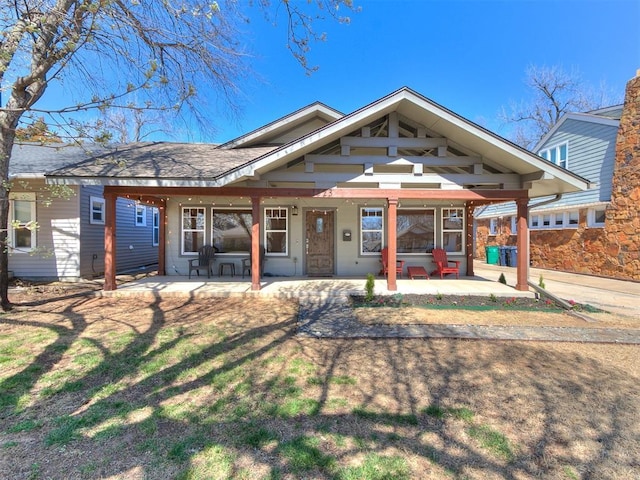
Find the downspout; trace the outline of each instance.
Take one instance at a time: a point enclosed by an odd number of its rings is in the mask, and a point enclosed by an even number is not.
[[[545,200],[535,204],[529,204],[529,209],[531,209],[549,204],[555,202],[559,200],[563,197],[563,194],[556,194],[554,198],[553,199]]]

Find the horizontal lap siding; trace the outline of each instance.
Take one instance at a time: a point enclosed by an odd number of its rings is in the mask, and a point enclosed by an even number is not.
[[[152,215],[150,206],[146,208],[147,222],[147,227],[135,227],[135,205],[133,201],[119,197],[116,204],[116,216],[117,220],[116,231],[116,268],[118,272],[128,271],[157,263],[158,253],[158,247],[152,245]],[[88,186],[82,188],[81,212],[82,226],[81,263],[83,277],[89,278],[104,274],[104,225],[90,224],[90,196],[103,198],[103,188],[99,186]],[[133,249],[128,248],[131,244]]]
[[[27,189],[12,188],[12,192],[27,191],[36,193],[36,218],[39,225],[36,236],[37,245],[39,252],[32,255],[27,253],[9,253],[9,269],[16,277],[30,279],[77,279],[80,275],[79,245],[80,227],[78,208],[79,200],[77,187],[71,187],[77,194],[69,199],[52,198],[49,207],[44,202],[50,198],[50,194],[45,188],[44,180],[29,179]]]
[[[543,150],[568,142],[568,152],[569,170],[587,179],[594,184],[594,188],[581,192],[563,194],[561,199],[545,205],[543,209],[557,209],[564,208],[568,209],[582,205],[610,201],[611,197],[612,180],[615,158],[615,147],[617,132],[617,127],[590,122],[571,120],[567,120],[541,148]],[[515,214],[516,210],[514,201],[502,204],[489,206],[476,212],[478,218],[496,217]],[[554,196],[532,199],[530,203],[532,212],[536,212],[535,205],[554,198]]]

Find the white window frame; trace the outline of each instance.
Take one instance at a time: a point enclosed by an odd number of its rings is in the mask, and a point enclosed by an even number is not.
[[[147,223],[146,205],[135,204],[135,212],[134,223],[136,227],[146,227]]]
[[[206,245],[207,217],[206,207],[187,206],[183,206],[180,211],[180,233],[181,251],[181,255],[189,256],[194,255],[198,255],[198,251],[185,251],[185,243],[184,241],[186,232],[202,232],[203,240],[202,245],[199,247]],[[200,210],[202,213],[202,218],[203,222],[201,228],[194,228],[184,229],[184,214],[185,210]]]
[[[35,225],[31,228],[26,227],[30,224],[34,224],[37,222],[36,211],[36,194],[32,192],[27,192],[23,193],[9,193],[10,202],[9,223],[9,237],[11,244],[11,253],[30,253],[33,249],[37,248],[37,229]],[[20,222],[14,225],[16,221],[15,214],[15,201],[24,202],[29,202],[30,206],[30,219],[25,222]],[[30,247],[18,247],[16,240],[16,231],[27,228],[30,232]]]
[[[384,246],[385,230],[385,222],[384,207],[373,207],[363,206],[359,208],[359,227],[360,231],[359,240],[359,251],[361,256],[379,256],[381,251]],[[380,229],[364,229],[363,226],[364,211],[373,211],[380,212],[380,215],[374,215],[381,218],[381,225]],[[380,231],[380,251],[364,251],[364,233],[375,233]]]
[[[540,229],[541,227],[541,215],[535,214],[531,214],[529,220],[529,228],[532,229]]]
[[[152,210],[152,246],[159,246],[160,221],[160,215],[158,207],[152,207],[151,212]]]
[[[530,229],[535,230],[572,229],[577,229],[579,226],[579,210],[572,209],[563,211],[551,213],[551,212],[546,213],[532,214],[530,216],[529,223]],[[575,221],[575,224],[570,222]]]
[[[105,224],[106,210],[106,202],[104,198],[100,197],[90,196],[89,205],[89,220],[90,224],[103,225]],[[100,213],[100,219],[94,219],[94,213]],[[94,209],[95,206],[99,206],[99,209]]]
[[[605,226],[606,219],[602,222],[597,222],[596,220],[597,216],[596,212],[601,211],[606,215],[606,206],[602,206],[600,207],[596,207],[588,209],[587,218],[588,226],[594,228],[601,228]]]
[[[446,207],[441,209],[441,225],[440,244],[448,253],[457,254],[464,254],[465,250],[465,215],[463,207]],[[457,251],[452,251],[446,250],[446,247],[444,243],[444,239],[445,233],[455,233],[458,232],[461,234],[461,250]],[[445,228],[446,219],[459,218],[460,222],[461,228],[457,229],[449,228]],[[455,215],[452,215],[453,210],[457,212]]]
[[[498,233],[498,219],[499,218],[495,217],[489,219],[489,235],[497,235]]]
[[[564,212],[564,228],[572,229],[576,229],[579,227],[580,221],[580,217],[579,210],[571,210]],[[575,223],[572,223],[572,214],[576,215]]]
[[[540,151],[538,155],[544,158],[558,166],[565,169],[569,169],[569,147],[568,142],[564,142],[546,149]],[[563,150],[564,148],[564,159],[562,156]]]
[[[284,207],[265,207],[263,221],[264,221],[263,244],[266,250],[264,255],[271,256],[280,256],[285,257],[289,255],[288,249],[289,243],[289,209]],[[284,252],[272,252],[268,251],[268,244],[269,246],[268,237],[269,233],[281,233],[284,232],[285,239]],[[267,228],[269,218],[278,219],[285,219],[285,230],[279,229]],[[273,213],[277,211],[279,216],[273,216]],[[283,217],[279,215],[283,213]]]

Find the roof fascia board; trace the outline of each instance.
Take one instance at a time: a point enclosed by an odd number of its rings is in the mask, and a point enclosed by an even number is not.
[[[552,128],[549,132],[543,136],[539,142],[533,147],[533,152],[538,152],[542,147],[556,132],[566,121],[571,120],[582,121],[614,127],[619,127],[619,120],[612,119],[587,113],[568,113],[563,116]]]
[[[344,116],[344,114],[320,102],[316,102],[277,119],[248,133],[220,145],[219,148],[231,148],[240,146],[277,130],[287,125],[319,113],[334,121]]]

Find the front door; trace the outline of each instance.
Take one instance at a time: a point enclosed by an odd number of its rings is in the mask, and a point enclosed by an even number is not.
[[[306,237],[305,241],[306,263],[306,274],[310,276],[332,276],[334,273],[334,247],[335,243],[334,228],[334,211],[315,211],[306,211],[305,223]]]

